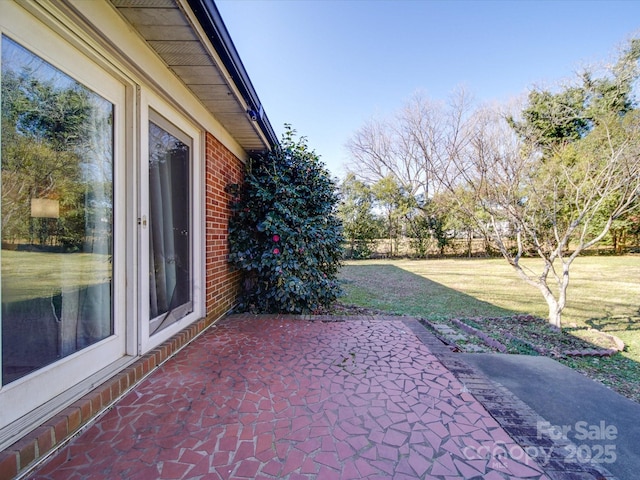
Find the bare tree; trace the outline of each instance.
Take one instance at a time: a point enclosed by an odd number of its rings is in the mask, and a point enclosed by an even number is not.
[[[394,152],[392,135],[393,129],[392,125],[388,122],[377,119],[371,119],[356,132],[346,145],[353,159],[352,165],[348,169],[357,178],[371,184],[390,175],[398,176],[396,172],[400,171]]]
[[[561,328],[561,316],[567,301],[570,267],[578,255],[604,238],[616,220],[640,209],[640,113],[632,96],[639,78],[640,39],[633,39],[622,52],[618,60],[602,73],[586,69],[576,85],[564,87],[557,92],[533,89],[518,115],[507,115],[499,109],[486,107],[471,111],[471,103],[464,91],[458,91],[445,103],[431,101],[419,95],[412,98],[399,113],[394,122],[371,122],[358,131],[347,145],[354,159],[354,173],[372,182],[393,175],[411,195],[422,194],[428,199],[444,195],[455,204],[456,214],[472,220],[485,238],[491,239],[502,255],[523,279],[540,290],[548,305],[550,323]],[[542,271],[534,272],[523,265],[522,258],[530,254],[543,260]]]
[[[391,120],[373,119],[360,128],[347,143],[353,161],[349,168],[351,174],[371,185],[392,181],[398,184],[410,200],[406,207],[404,220],[413,245],[419,256],[426,255],[425,244],[426,239],[436,240],[442,251],[448,238],[443,227],[449,217],[447,209],[436,208],[433,200],[443,192],[440,176],[449,169],[451,156],[464,149],[469,141],[467,123],[470,117],[471,98],[462,88],[451,94],[447,102],[434,101],[419,93],[410,98]]]
[[[585,250],[604,238],[615,219],[639,207],[640,183],[640,116],[638,112],[598,119],[597,125],[579,141],[558,145],[545,154],[524,142],[510,127],[504,114],[493,108],[477,112],[472,141],[464,152],[452,158],[451,169],[441,179],[455,195],[458,207],[475,220],[477,228],[493,240],[499,251],[525,282],[539,289],[546,301],[549,311],[549,323],[561,328],[561,314],[566,305],[571,263]],[[544,261],[541,271],[530,270],[520,260],[531,253]]]
[[[431,198],[442,190],[439,180],[442,170],[448,169],[450,157],[463,148],[469,139],[466,135],[471,103],[469,96],[462,88],[452,94],[447,102],[434,101],[419,93],[413,96],[391,120],[372,119],[359,129],[346,144],[353,160],[348,169],[362,180],[372,184],[391,175],[413,196],[420,195],[425,198]]]

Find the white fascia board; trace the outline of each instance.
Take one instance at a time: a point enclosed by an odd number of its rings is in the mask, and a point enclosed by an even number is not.
[[[246,161],[247,153],[235,139],[201,103],[197,98],[165,64],[138,33],[117,11],[108,1],[66,0],[63,6],[68,4],[73,12],[82,18],[89,30],[81,32],[98,42],[103,49],[107,49],[111,56],[110,60],[116,65],[123,65],[133,81],[144,87],[152,88],[156,94],[161,96],[202,128],[212,134],[227,148],[242,161]]]

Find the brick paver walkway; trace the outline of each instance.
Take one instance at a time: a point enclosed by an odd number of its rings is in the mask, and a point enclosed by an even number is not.
[[[92,426],[36,472],[33,478],[46,479],[132,479],[241,478],[338,479],[373,478],[476,479],[548,478],[533,461],[400,318],[327,322],[237,315],[219,322],[140,384]]]

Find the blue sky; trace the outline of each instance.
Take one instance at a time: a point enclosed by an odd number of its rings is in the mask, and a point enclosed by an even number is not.
[[[372,117],[386,117],[399,110],[414,93],[421,92],[429,98],[444,100],[454,88],[462,86],[480,102],[505,101],[524,93],[536,85],[551,87],[572,78],[583,66],[614,59],[619,48],[634,35],[640,35],[640,1],[530,1],[322,0],[215,0],[219,10],[273,127],[280,137],[286,123],[291,124],[316,152],[334,175],[342,177],[349,157],[344,145],[357,129]]]

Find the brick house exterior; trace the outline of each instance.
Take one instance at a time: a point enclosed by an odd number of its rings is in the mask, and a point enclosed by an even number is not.
[[[31,0],[0,1],[0,44],[3,114],[0,147],[2,155],[2,284],[0,416],[0,480],[24,476],[83,427],[184,346],[232,309],[237,299],[242,274],[228,265],[228,226],[233,187],[242,183],[244,166],[250,155],[272,149],[278,141],[213,0]],[[33,185],[28,199],[10,193],[16,178],[30,181],[22,164],[30,165],[28,145],[42,144],[36,163],[47,157],[47,133],[35,140],[18,113],[12,115],[11,99],[32,85],[45,85],[50,91],[81,96],[91,123],[79,144],[63,154],[70,165],[45,190]],[[58,238],[61,227],[73,230],[74,248]],[[71,218],[70,203],[83,214]],[[34,110],[47,111],[46,104],[36,105]],[[36,237],[36,227],[49,235]],[[28,98],[39,97],[35,89]],[[20,87],[20,77],[29,80]]]
[[[225,191],[226,185],[241,184],[244,165],[211,134],[207,134],[206,141],[206,257],[206,308],[208,316],[217,318],[232,308],[236,300],[240,281],[241,272],[231,268],[227,260],[229,251],[228,232],[227,228],[231,214],[229,207],[230,194]]]

